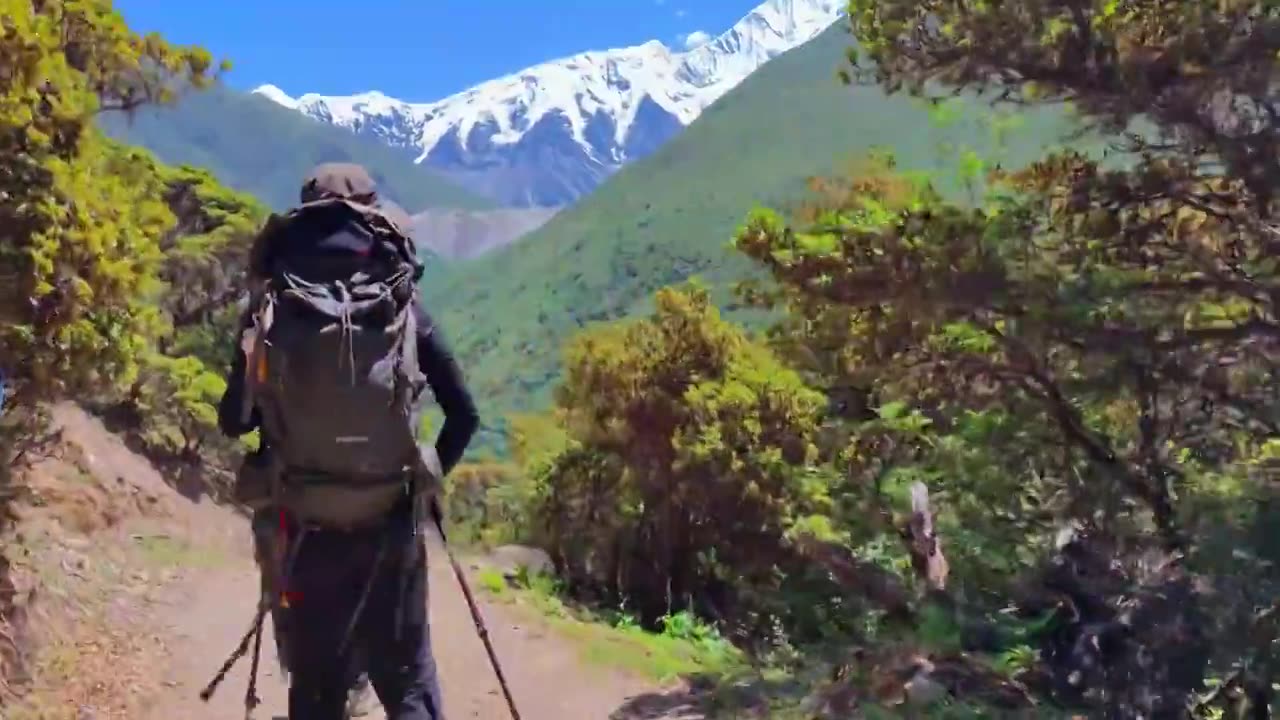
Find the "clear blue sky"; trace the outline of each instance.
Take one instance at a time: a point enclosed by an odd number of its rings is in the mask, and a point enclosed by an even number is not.
[[[541,62],[585,50],[629,46],[655,38],[675,48],[686,34],[702,31],[716,34],[725,30],[762,0],[354,0],[116,0],[115,5],[136,31],[159,31],[173,42],[204,45],[218,58],[230,59],[235,67],[226,80],[233,86],[248,89],[270,81],[295,96],[305,93],[348,94],[374,89],[408,101],[433,101],[482,81]]]

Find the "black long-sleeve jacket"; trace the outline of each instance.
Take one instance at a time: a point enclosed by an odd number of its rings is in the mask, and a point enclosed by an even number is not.
[[[477,429],[479,422],[477,410],[450,349],[430,317],[418,304],[414,306],[417,323],[417,352],[420,370],[426,375],[428,385],[445,416],[444,424],[437,437],[435,447],[443,473],[447,474],[459,461]],[[239,346],[238,334],[236,353],[218,409],[218,423],[222,432],[231,437],[239,437],[261,426],[261,416],[258,408],[254,408],[248,423],[242,423],[241,418],[246,357]],[[241,328],[246,326],[247,315],[242,318]]]

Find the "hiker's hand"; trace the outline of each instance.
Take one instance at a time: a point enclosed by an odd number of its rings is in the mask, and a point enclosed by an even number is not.
[[[426,469],[437,482],[442,481],[444,476],[442,465],[435,447],[430,445],[419,444],[419,455]]]
[[[442,491],[442,475],[440,461],[434,447],[418,444],[418,461],[415,466],[413,488],[413,501],[417,508],[416,513],[418,517],[422,519],[422,510],[430,510],[423,503],[434,503],[436,496]]]

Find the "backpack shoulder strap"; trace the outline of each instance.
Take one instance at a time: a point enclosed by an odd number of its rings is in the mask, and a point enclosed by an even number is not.
[[[319,207],[331,205],[333,201],[319,201],[298,206],[282,213],[272,213],[255,237],[251,248],[248,266],[250,275],[269,276],[268,268],[272,253],[280,239],[286,236],[298,223],[306,221]]]
[[[243,353],[245,362],[244,370],[241,415],[241,422],[248,424],[259,389],[265,381],[264,350],[266,338],[274,319],[274,298],[271,281],[256,279],[251,282],[249,316],[245,327],[241,331],[240,348]]]
[[[281,232],[290,222],[289,216],[272,213],[254,238],[250,250],[248,264],[249,276],[260,276],[265,275],[271,247]]]

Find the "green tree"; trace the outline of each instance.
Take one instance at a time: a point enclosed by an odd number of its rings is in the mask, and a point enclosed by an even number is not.
[[[254,198],[222,188],[206,171],[189,168],[167,168],[143,151],[130,150],[140,180],[149,177],[171,214],[169,227],[157,240],[162,259],[158,269],[159,286],[155,295],[144,298],[157,307],[161,321],[149,347],[139,355],[140,373],[120,396],[102,394],[102,400],[115,401],[116,417],[129,418],[124,428],[137,435],[154,458],[191,465],[210,465],[209,471],[227,474],[241,447],[222,438],[216,427],[216,404],[224,389],[223,378],[230,369],[241,300],[245,292],[246,263],[251,243],[267,212]]]
[[[825,509],[824,485],[810,469],[823,400],[765,348],[747,338],[741,329],[721,319],[702,287],[660,290],[653,317],[584,330],[565,350],[565,378],[557,393],[557,412],[568,437],[567,446],[542,467],[544,488],[541,516],[552,552],[580,591],[603,593],[612,601],[629,600],[648,620],[687,605],[738,624],[759,610],[755,595],[779,584],[779,568],[790,560],[783,536],[794,522]]]
[[[1061,699],[1127,714],[1180,716],[1210,674],[1223,674],[1255,710],[1269,705],[1273,609],[1255,615],[1256,604],[1272,605],[1277,579],[1269,543],[1257,543],[1257,528],[1268,521],[1280,405],[1275,394],[1280,333],[1275,197],[1280,184],[1273,99],[1280,46],[1280,6],[1264,2],[1025,0],[955,4],[946,0],[853,0],[849,15],[858,43],[847,78],[926,96],[976,89],[1015,105],[1070,101],[1087,127],[1116,134],[1121,169],[1109,169],[1076,152],[1059,152],[1019,171],[991,173],[995,191],[983,207],[964,207],[943,201],[928,183],[881,166],[841,183],[823,205],[792,228],[770,212],[752,216],[737,246],[769,270],[779,287],[755,291],[756,300],[789,308],[793,320],[777,332],[779,346],[826,389],[853,400],[844,460],[849,471],[877,482],[906,473],[925,474],[953,505],[952,530],[980,536],[1018,538],[1022,547],[1045,548],[1051,531],[1072,523],[1123,573],[1091,585],[1105,617],[1128,617],[1134,624],[1123,648],[1099,659],[1106,672],[1089,674]],[[964,505],[989,503],[991,523],[968,511]]]
[[[169,103],[179,92],[203,90],[212,78],[211,60],[203,49],[171,47],[158,37],[133,34],[107,1],[33,3],[14,0],[4,3],[0,67],[7,70],[0,100],[0,188],[0,261],[4,275],[0,288],[0,367],[6,372],[12,394],[2,436],[8,452],[19,452],[36,435],[40,403],[68,394],[104,410],[158,459],[195,467],[203,463],[224,475],[239,447],[217,436],[214,407],[228,366],[248,247],[267,210],[253,198],[222,188],[206,170],[164,167],[148,153],[106,139],[95,126],[102,113],[130,113],[144,105]]]
[[[20,411],[32,411],[37,401],[71,391],[96,390],[133,377],[138,359],[157,323],[157,312],[144,299],[155,290],[161,256],[156,240],[166,229],[170,216],[151,186],[130,183],[115,173],[121,160],[119,148],[104,141],[92,124],[97,113],[110,109],[129,110],[146,103],[168,101],[181,87],[202,86],[210,79],[211,59],[205,50],[170,46],[158,37],[133,34],[106,0],[41,2],[4,0],[0,6],[0,217],[0,362],[10,381],[13,405]]]
[[[0,429],[0,538],[6,534],[15,490],[12,481],[44,439],[43,404],[69,396],[85,403],[107,398],[131,384],[153,387],[152,396],[166,400],[153,406],[178,417],[164,440],[190,452],[198,448],[201,429],[210,425],[211,401],[222,383],[195,358],[162,356],[159,341],[173,337],[173,310],[162,303],[163,295],[175,299],[184,288],[166,289],[174,281],[202,289],[190,276],[165,275],[175,268],[173,248],[165,240],[194,233],[175,226],[167,175],[146,156],[106,140],[94,124],[104,111],[128,113],[144,105],[169,102],[181,91],[206,87],[214,75],[211,58],[203,49],[171,46],[158,36],[132,33],[108,0],[0,0],[0,367],[7,395]],[[7,557],[0,551],[0,586],[12,589]],[[7,613],[10,592],[0,598],[0,618]],[[203,266],[204,277],[217,277],[214,266]]]

